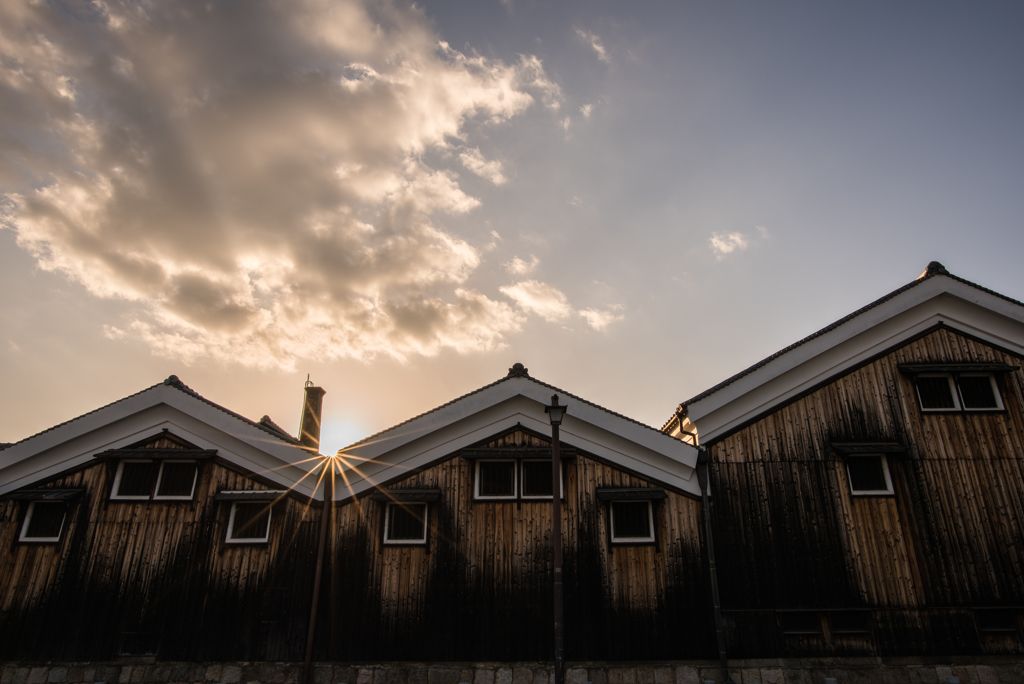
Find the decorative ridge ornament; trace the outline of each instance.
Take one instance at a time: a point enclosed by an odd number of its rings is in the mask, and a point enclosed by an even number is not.
[[[528,373],[528,369],[524,367],[523,363],[514,363],[514,365],[509,369],[507,377],[530,377]]]

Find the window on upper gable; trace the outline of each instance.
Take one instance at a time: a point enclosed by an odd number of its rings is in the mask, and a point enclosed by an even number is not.
[[[479,499],[513,499],[517,498],[516,477],[516,459],[506,460],[478,460],[476,464],[475,497]]]
[[[816,612],[808,611],[787,611],[778,613],[779,625],[781,630],[784,635],[793,636],[801,636],[822,635],[822,624],[820,615]]]
[[[610,510],[611,540],[614,543],[635,543],[654,542],[654,523],[652,502],[648,500],[640,501],[610,501]]]
[[[163,459],[159,461],[139,459],[124,459],[119,462],[113,484],[111,499],[122,500],[192,500],[198,473],[197,461],[189,460]]]
[[[428,503],[393,502],[387,504],[385,515],[385,525],[384,544],[426,544],[427,538],[427,519]]]
[[[1002,401],[994,375],[990,373],[937,373],[918,375],[915,382],[920,406],[924,412],[995,411],[1003,409]]]
[[[63,501],[30,501],[26,513],[18,541],[27,542],[59,542],[66,516],[67,506]]]
[[[887,459],[884,454],[852,454],[846,457],[846,464],[851,494],[860,496],[873,495],[890,495],[894,493]]]
[[[268,542],[271,517],[271,501],[239,502],[235,501],[232,505],[229,519],[226,542],[231,543],[263,543]]]

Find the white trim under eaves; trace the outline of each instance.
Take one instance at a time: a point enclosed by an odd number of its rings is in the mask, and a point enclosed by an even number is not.
[[[378,435],[373,439],[339,450],[343,471],[338,499],[356,496],[380,484],[399,478],[412,469],[425,467],[445,457],[518,425],[541,434],[550,434],[551,427],[544,410],[554,390],[529,378],[510,378]],[[695,475],[697,449],[674,438],[559,392],[562,402],[569,407],[560,429],[562,441],[642,476],[697,496],[699,491]]]
[[[314,496],[315,478],[306,476],[311,464],[299,463],[308,457],[301,447],[288,444],[217,408],[172,386],[159,385],[18,443],[0,452],[0,494],[29,485],[91,462],[95,454],[110,449],[123,448],[159,432],[164,428],[203,449],[217,449],[219,458],[308,497]]]
[[[772,410],[779,405],[940,324],[1024,356],[1024,307],[947,277],[936,276],[859,315],[846,323],[774,360],[701,400],[687,405],[688,417],[698,428],[702,443],[706,443]]]

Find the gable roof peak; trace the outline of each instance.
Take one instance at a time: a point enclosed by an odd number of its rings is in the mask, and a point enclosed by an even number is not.
[[[530,377],[527,368],[525,368],[523,364],[518,362],[514,363],[512,367],[508,369],[508,373],[506,377]]]
[[[919,280],[936,275],[951,275],[947,269],[939,261],[931,261],[927,266],[925,271],[916,279]]]

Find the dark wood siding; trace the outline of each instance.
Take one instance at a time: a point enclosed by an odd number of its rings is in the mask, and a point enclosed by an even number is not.
[[[99,462],[41,485],[56,488],[85,488],[85,494],[71,501],[59,544],[30,544],[17,542],[26,502],[0,500],[0,548],[5,555],[0,566],[0,659],[102,660],[118,656],[124,639],[157,647],[159,658],[172,660],[255,659],[301,659],[309,608],[319,509],[309,509],[305,502],[288,496],[274,505],[269,543],[258,545],[228,545],[224,543],[230,504],[212,499],[222,489],[267,489],[253,479],[215,462],[202,462],[192,502],[126,502],[109,500],[116,463]],[[174,448],[170,440],[157,440],[150,446]]]
[[[440,500],[430,505],[428,547],[389,547],[382,544],[385,503],[363,499],[340,507],[333,543],[336,579],[331,659],[375,658],[391,660],[527,660],[552,658],[551,501],[473,501],[473,462],[456,456],[387,486],[394,489],[440,488]],[[565,462],[565,501],[562,520],[565,557],[566,654],[569,659],[636,659],[708,657],[712,652],[702,563],[699,501],[671,492],[655,505],[657,545],[621,546],[609,544],[607,503],[597,500],[596,488],[657,486],[582,454]],[[549,441],[517,431],[492,441],[488,446],[547,445]]]
[[[1022,360],[942,327],[854,371],[711,444],[714,494],[712,504],[723,601],[730,627],[730,652],[736,656],[829,653],[919,654],[1024,653],[1020,638],[980,636],[974,625],[974,608],[1004,606],[1024,608],[1024,378],[1020,370],[997,376],[1006,411],[995,413],[924,414],[919,408],[912,380],[897,370],[900,363],[996,362],[1020,366]],[[832,442],[901,442],[909,451],[888,458],[896,495],[888,497],[851,497],[843,458],[832,451]],[[782,638],[776,623],[778,609],[829,609],[871,609],[871,638]]]

